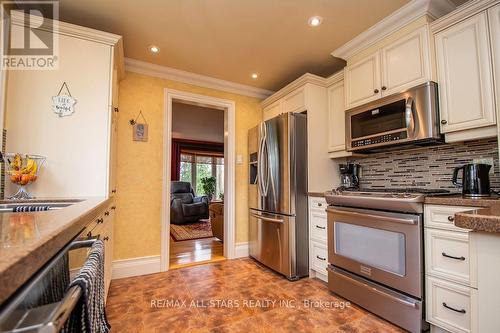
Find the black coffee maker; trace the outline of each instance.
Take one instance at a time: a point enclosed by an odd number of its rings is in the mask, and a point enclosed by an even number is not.
[[[462,195],[466,197],[487,197],[491,195],[489,173],[492,165],[484,164],[468,164],[463,166],[455,168],[453,173],[453,177],[452,181],[454,185],[462,187]],[[462,179],[462,184],[457,181],[460,170],[464,171],[463,172]]]
[[[358,188],[359,184],[359,177],[360,165],[358,164],[352,163],[349,163],[345,164],[339,164],[339,168],[341,180],[341,187],[348,189]]]

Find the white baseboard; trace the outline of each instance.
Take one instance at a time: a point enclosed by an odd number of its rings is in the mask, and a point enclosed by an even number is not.
[[[160,255],[150,256],[133,258],[129,259],[117,260],[113,261],[112,266],[112,279],[116,279],[128,277],[144,275],[156,273],[160,272]]]
[[[235,243],[235,258],[237,258],[248,257],[249,255],[249,244],[250,243],[246,242]]]

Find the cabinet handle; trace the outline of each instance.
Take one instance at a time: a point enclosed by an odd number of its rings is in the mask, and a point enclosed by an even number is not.
[[[109,216],[110,212],[109,214],[109,211],[107,211],[103,214],[106,216]]]
[[[388,88],[386,86],[382,86],[381,90],[382,89],[384,91]]]
[[[324,205],[322,203],[318,203],[318,207],[322,207]]]
[[[442,252],[442,256],[453,259],[458,260],[464,261],[466,258],[462,256],[460,257],[453,256],[449,255],[444,252]]]
[[[379,93],[379,91],[380,90],[376,89],[374,91],[375,94]]]
[[[324,230],[325,229],[327,228],[325,227],[321,227],[323,226],[316,225],[316,228]]]
[[[90,230],[87,234],[87,238],[92,238],[92,234]]]
[[[115,193],[118,191],[115,189],[114,189],[110,192]]]
[[[119,112],[119,109],[116,107],[114,107],[114,112]]]
[[[443,307],[444,307],[450,310],[460,313],[465,314],[466,312],[466,310],[464,309],[459,310],[449,306],[444,302],[442,303]]]
[[[105,241],[109,241],[109,237],[107,236],[106,236],[102,239]]]
[[[98,224],[104,223],[102,222],[104,221],[103,218],[98,218],[97,221]]]
[[[316,258],[320,260],[324,261],[327,259],[322,257],[321,257],[317,255]]]
[[[447,120],[443,120],[445,119],[441,120],[441,124],[445,125],[446,123],[447,125]]]
[[[454,220],[454,216],[448,216],[447,220],[448,218],[448,221],[453,222]]]
[[[114,210],[116,209],[116,206],[112,206],[111,209]]]

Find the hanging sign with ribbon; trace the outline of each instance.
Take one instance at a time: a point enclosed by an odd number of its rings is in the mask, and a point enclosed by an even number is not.
[[[52,106],[53,110],[59,117],[63,117],[71,115],[75,112],[74,107],[77,101],[72,96],[69,90],[67,83],[64,81],[57,95],[52,97]],[[67,94],[61,94],[63,88],[67,88],[66,89]]]
[[[134,121],[134,119],[130,119],[130,123],[133,127],[133,139],[134,141],[138,141],[147,142],[148,140],[148,124],[141,110]],[[138,123],[137,121],[141,116],[144,122],[145,123]]]

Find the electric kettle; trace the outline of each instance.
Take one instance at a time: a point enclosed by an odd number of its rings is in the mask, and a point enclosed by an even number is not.
[[[491,168],[491,165],[485,164],[466,164],[468,165],[461,166],[454,169],[452,181],[454,185],[462,187],[462,195],[466,197],[486,197],[491,195],[490,187],[489,172]],[[461,169],[463,173],[462,178],[462,183],[458,183],[457,178]]]

